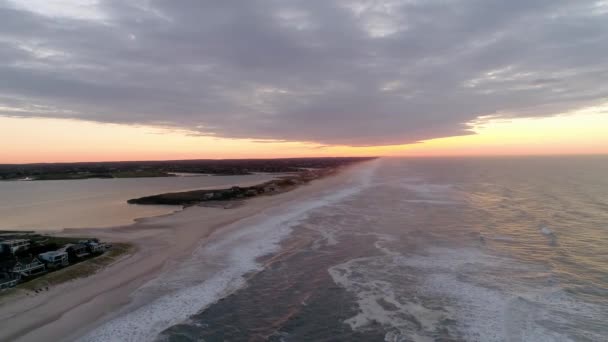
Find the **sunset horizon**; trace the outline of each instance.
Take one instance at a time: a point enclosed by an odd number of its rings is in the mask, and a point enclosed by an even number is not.
[[[607,341],[608,318],[608,0],[0,0],[0,318],[0,341],[132,342],[191,341],[223,342],[406,341],[522,342]]]
[[[352,156],[404,157],[485,156],[511,156],[604,155],[608,154],[608,116],[608,105],[568,114],[537,118],[491,119],[470,125],[470,131],[462,135],[435,138],[412,143],[381,146],[324,145],[312,142],[282,141],[242,138],[238,139],[196,134],[179,129],[159,126],[129,125],[67,119],[0,117],[0,122],[6,130],[0,140],[13,145],[12,149],[0,157],[0,164],[159,160],[196,159],[231,159]],[[44,144],[44,151],[38,148]]]
[[[113,160],[381,155],[396,156],[608,154],[608,95],[604,75],[608,67],[600,51],[608,8],[602,0],[568,4],[513,5],[496,3],[477,7],[466,3],[455,5],[461,16],[431,4],[403,3],[397,0],[382,5],[359,1],[318,4],[285,3],[237,5],[187,4],[183,6],[151,1],[123,6],[103,0],[52,1],[1,0],[2,36],[0,43],[0,143],[11,148],[0,154],[0,163],[15,163]],[[453,30],[432,26],[429,17],[442,22]]]

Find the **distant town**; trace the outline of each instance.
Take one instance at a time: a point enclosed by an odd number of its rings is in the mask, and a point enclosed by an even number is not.
[[[183,174],[230,175],[246,175],[256,173],[280,173],[297,172],[303,169],[314,169],[335,167],[359,161],[367,160],[372,158],[342,157],[344,158],[297,158],[275,159],[245,159],[150,161],[108,162],[28,164],[0,164],[0,180],[18,180],[25,181],[48,180],[60,180],[98,178],[128,178],[151,177],[171,177]]]

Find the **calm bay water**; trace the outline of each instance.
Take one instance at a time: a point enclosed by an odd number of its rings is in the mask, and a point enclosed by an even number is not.
[[[49,230],[65,228],[102,227],[131,224],[135,218],[163,215],[174,211],[179,208],[175,206],[146,206],[130,205],[126,203],[128,199],[168,192],[210,188],[218,188],[261,183],[272,178],[272,175],[257,174],[244,176],[212,176],[100,179],[41,181],[0,181],[0,229],[26,229]]]
[[[89,334],[85,341],[133,340],[137,341],[329,341],[608,341],[608,159],[604,157],[548,158],[444,159],[382,159],[362,165],[342,174],[340,181],[317,193],[243,221],[225,238],[202,245],[190,259],[141,289],[142,294],[163,294],[138,310],[119,317]]]

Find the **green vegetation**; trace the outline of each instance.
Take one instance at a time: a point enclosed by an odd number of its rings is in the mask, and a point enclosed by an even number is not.
[[[32,180],[75,180],[79,179],[100,178],[114,178],[110,174],[94,173],[51,173],[47,174],[32,176]]]
[[[123,171],[104,173],[98,173],[84,172],[72,173],[68,172],[64,173],[44,173],[37,175],[27,176],[34,180],[67,180],[90,179],[95,178],[100,179],[123,178],[132,178],[155,177],[171,177],[174,175],[157,170],[135,170],[131,171]]]
[[[34,232],[12,231],[0,231],[0,242],[4,242],[0,251],[0,274],[3,279],[16,279],[20,282],[16,285],[16,289],[32,290],[37,291],[59,283],[90,275],[115,261],[122,255],[130,251],[133,247],[129,244],[121,243],[110,245],[99,242],[96,238],[76,237],[68,237],[38,234]],[[20,248],[14,251],[7,247],[12,240],[27,240],[27,244],[20,244]],[[50,260],[40,254],[58,251],[64,255],[60,259]],[[3,294],[15,292],[13,290],[2,290]]]
[[[156,170],[140,170],[138,171],[127,171],[115,172],[111,173],[111,178],[131,178],[152,177],[174,177],[174,175],[162,171]]]
[[[154,205],[193,205],[204,202],[215,201],[225,201],[238,200],[263,195],[272,195],[288,191],[293,189],[298,185],[307,183],[315,179],[335,173],[335,168],[326,168],[322,169],[302,171],[295,175],[284,177],[253,186],[245,187],[239,187],[237,186],[225,189],[201,190],[197,190],[171,193],[167,193],[127,200],[131,204]]]

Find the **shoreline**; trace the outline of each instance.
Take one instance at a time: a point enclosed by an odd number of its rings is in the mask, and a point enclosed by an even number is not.
[[[33,204],[0,207],[0,216],[6,215],[0,228],[6,231],[34,231],[40,233],[57,233],[65,230],[80,229],[109,229],[115,227],[132,225],[138,220],[147,218],[167,215],[184,209],[182,205],[138,205],[126,203],[129,198],[167,191],[186,191],[222,189],[232,185],[241,187],[252,186],[270,180],[272,176],[264,176],[255,175],[249,176],[202,177],[142,178],[136,180],[130,179],[87,179],[83,182],[93,182],[85,186],[92,186],[92,197],[82,196],[82,187],[72,187],[77,181],[64,180],[54,181],[46,181],[45,184],[56,183],[52,188],[42,187],[50,194],[66,185],[69,189],[68,194],[69,198],[65,200],[47,200],[51,196],[46,195],[44,200],[40,201],[36,198],[32,198]],[[120,184],[115,182],[132,182],[126,184],[128,193],[121,193]],[[104,182],[108,182],[108,193],[96,193],[100,190],[104,190]],[[48,203],[59,206],[54,212]],[[84,198],[83,203],[77,202],[80,197]],[[30,211],[34,213],[31,218],[27,216]],[[41,211],[43,215],[38,215],[36,211]],[[75,207],[82,211],[74,212]],[[53,215],[43,214],[50,211]],[[30,190],[26,197],[31,197]],[[156,183],[159,179],[163,183]],[[219,178],[219,182],[214,181]],[[75,193],[70,192],[75,189]]]
[[[196,205],[205,205],[209,203],[215,205],[218,203],[228,203],[261,196],[271,196],[290,191],[316,180],[340,173],[341,167],[331,167],[317,170],[305,170],[289,175],[279,176],[265,182],[250,185],[232,186],[228,188],[203,189],[175,192],[170,192],[135,198],[127,200],[128,204],[149,205],[181,205],[183,208]]]
[[[71,236],[86,233],[111,242],[132,244],[135,250],[121,259],[90,276],[81,278],[57,285],[45,292],[34,296],[12,296],[8,299],[0,299],[0,340],[35,341],[42,339],[59,340],[72,340],[81,336],[87,332],[122,313],[133,301],[132,295],[134,291],[166,270],[170,265],[188,257],[196,247],[208,240],[211,235],[221,234],[224,227],[278,205],[325,188],[324,183],[330,183],[349,166],[338,170],[336,174],[325,177],[292,190],[271,196],[260,196],[247,200],[245,204],[228,209],[216,208],[196,205],[165,215],[138,219],[134,224],[108,228],[68,229],[56,234],[66,236]]]

